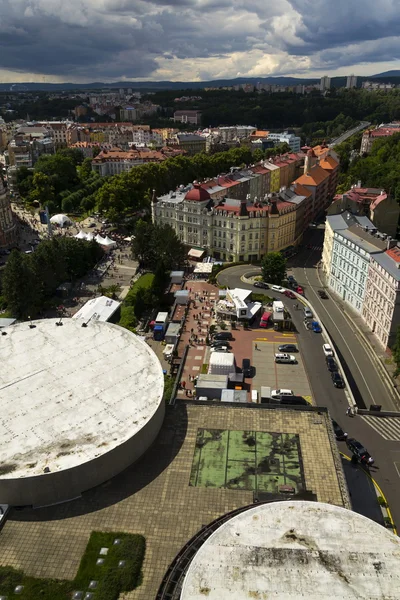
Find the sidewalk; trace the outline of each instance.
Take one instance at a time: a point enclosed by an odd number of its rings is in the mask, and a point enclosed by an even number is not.
[[[194,379],[201,374],[203,365],[206,361],[209,350],[206,341],[210,325],[213,320],[212,313],[215,304],[218,300],[218,288],[206,282],[190,280],[186,282],[185,289],[190,290],[190,301],[188,314],[182,332],[178,346],[178,356],[182,357],[185,347],[189,345],[189,348],[181,378],[181,382],[184,388],[178,390],[177,394],[178,398],[187,398],[187,390],[190,396],[194,393],[195,385]]]
[[[353,324],[359,334],[359,338],[375,363],[392,394],[394,401],[400,411],[400,394],[398,390],[400,389],[400,377],[394,378],[394,374],[396,367],[391,358],[390,352],[383,349],[374,333],[370,330],[360,315],[355,311],[336,294],[330,287],[326,286],[326,280],[323,272],[320,266],[318,266],[318,271],[320,279],[327,288],[329,293],[343,313]]]

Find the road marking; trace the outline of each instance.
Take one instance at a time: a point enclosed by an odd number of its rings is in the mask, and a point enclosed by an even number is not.
[[[359,415],[363,421],[367,423],[371,427],[383,438],[388,441],[400,441],[400,417],[379,417],[368,415]]]
[[[399,477],[400,479],[400,474],[399,467],[400,463],[398,463],[394,461],[394,465],[396,470]]]

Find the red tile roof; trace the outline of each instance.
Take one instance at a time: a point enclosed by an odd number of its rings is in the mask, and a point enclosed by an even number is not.
[[[397,263],[400,263],[400,250],[397,246],[386,251],[386,254],[391,258]]]

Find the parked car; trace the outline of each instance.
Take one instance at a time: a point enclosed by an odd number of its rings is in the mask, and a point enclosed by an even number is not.
[[[287,353],[276,353],[275,356],[275,363],[290,364],[296,364],[297,360],[295,356]]]
[[[294,394],[292,390],[288,389],[276,389],[271,391],[271,398],[276,399],[281,399],[282,396],[294,396]]]
[[[291,291],[290,290],[286,290],[282,293],[284,293],[284,295],[291,299],[295,299],[296,298],[295,294]]]
[[[334,358],[330,356],[328,356],[327,355],[326,360],[327,367],[330,372],[334,372],[338,371],[338,368],[336,362]]]
[[[286,292],[285,291],[285,288],[281,286],[277,285],[272,285],[271,288],[271,290],[276,291],[282,293]]]
[[[331,373],[331,375],[332,381],[335,387],[339,388],[343,388],[345,385],[343,380],[339,372],[335,371]]]
[[[349,434],[345,433],[338,423],[334,420],[332,418],[332,423],[336,439],[336,440],[341,441],[343,441],[347,439],[348,435]]]
[[[353,438],[346,438],[346,444],[349,449],[352,453],[355,456],[364,464],[368,465],[372,465],[374,463],[374,459],[370,455],[366,449],[358,441]]]
[[[288,275],[287,278],[288,283],[293,284],[291,283],[295,282],[295,279],[293,275]]]
[[[283,344],[278,347],[279,352],[285,352],[289,353],[298,352],[298,349],[296,345],[290,344]]]
[[[223,332],[216,333],[213,337],[213,341],[227,340],[231,341],[233,338],[232,333],[223,331]]]
[[[296,292],[301,295],[304,295],[304,291],[302,287],[301,286],[297,286],[295,289]]]
[[[334,355],[334,354],[333,350],[329,344],[323,344],[322,349],[323,347],[323,351],[326,357],[333,357]]]
[[[242,361],[242,372],[244,376],[245,377],[250,378],[252,375],[253,370],[252,369],[250,359],[246,358],[245,357]]]
[[[316,333],[321,333],[322,331],[322,329],[318,321],[312,321],[311,327],[312,325],[312,330]]]
[[[328,297],[327,293],[323,290],[319,289],[317,293],[318,293],[319,297],[322,299],[328,299]]]
[[[219,340],[211,342],[210,346],[211,348],[215,348],[223,346],[227,346],[230,350],[231,347],[229,343],[225,340]]]
[[[311,310],[307,307],[305,307],[304,310],[304,317],[307,318],[312,318],[313,316],[313,314]]]
[[[254,285],[254,287],[265,289],[269,289],[269,288],[268,284],[262,281],[255,281],[253,285]]]

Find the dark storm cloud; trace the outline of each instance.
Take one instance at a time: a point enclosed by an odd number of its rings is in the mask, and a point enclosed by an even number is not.
[[[0,70],[60,76],[65,79],[84,78],[91,80],[129,78],[151,78],[163,58],[173,74],[184,60],[188,74],[193,64],[193,73],[236,76],[236,71],[250,72],[256,60],[261,61],[256,74],[278,74],[283,71],[305,73],[304,69],[337,68],[342,65],[387,61],[399,58],[400,0],[293,0],[283,0],[274,3],[263,0],[136,0],[0,0]],[[260,73],[265,55],[272,57],[265,65],[266,72]]]

